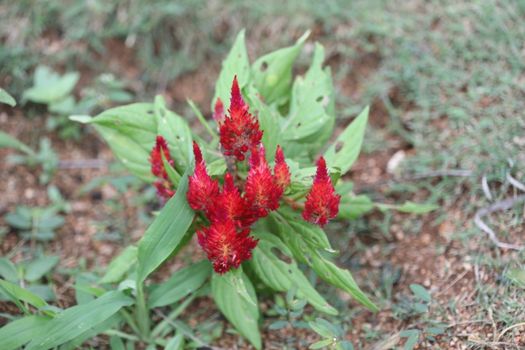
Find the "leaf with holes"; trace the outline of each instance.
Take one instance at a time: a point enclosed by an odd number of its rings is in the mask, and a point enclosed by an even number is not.
[[[300,52],[310,32],[306,32],[302,37],[298,39],[295,45],[272,52],[261,57],[254,62],[251,70],[253,83],[262,96],[265,102],[269,104],[276,103],[280,105],[284,104],[289,98],[289,92],[292,81],[292,70],[293,64]]]
[[[167,141],[171,156],[175,164],[175,169],[182,173],[185,171],[193,157],[192,154],[192,134],[187,122],[180,116],[166,108],[164,99],[160,96],[155,97],[154,109],[155,115],[158,131],[157,129],[157,134],[163,136]]]
[[[247,300],[242,294],[237,286],[236,278],[241,278],[251,300],[257,300],[254,288],[249,278],[248,278],[239,267],[238,271],[231,271],[223,275],[213,274],[211,282],[212,295],[218,307],[231,324],[232,323],[242,336],[249,340],[252,345],[257,349],[262,349],[261,338],[258,326],[259,313],[258,306]]]
[[[284,127],[287,131],[284,136],[285,140],[303,143],[307,146],[314,144],[322,146],[329,138],[335,122],[335,94],[329,68],[323,69],[322,66],[324,59],[324,48],[317,43],[312,64],[310,68],[303,78],[298,77],[295,81],[293,87],[289,114]]]
[[[154,106],[150,103],[137,103],[110,109],[86,121],[94,125],[97,131],[101,134],[117,157],[129,171],[138,177],[148,182],[152,182],[156,179],[151,173],[149,159],[150,153],[155,141],[157,134],[157,124],[154,114]]]
[[[321,248],[315,246],[311,240],[307,240],[302,234],[297,231],[297,226],[293,226],[287,220],[272,213],[271,218],[273,221],[271,227],[275,231],[290,250],[298,261],[309,265],[317,274],[321,278],[332,285],[345,291],[363,305],[373,311],[378,311],[377,307],[358,286],[349,271],[340,268],[321,254],[319,250]]]
[[[250,265],[259,277],[266,285],[275,290],[283,292],[288,291],[295,287],[297,288],[297,297],[301,299],[305,299],[318,310],[328,314],[337,315],[337,310],[332,307],[311,285],[297,265],[286,245],[277,237],[268,233],[258,232],[254,232],[255,237],[259,238],[259,243],[253,252],[253,256]],[[283,254],[289,262],[279,258],[279,253]]]
[[[250,91],[250,95],[255,97],[249,100],[254,115],[258,116],[260,127],[263,132],[262,142],[265,147],[268,161],[272,161],[278,144],[282,144],[281,117],[275,106],[269,106],[260,99],[253,87]]]
[[[360,151],[364,137],[369,113],[369,109],[367,106],[338,137],[334,143],[328,148],[324,154],[324,157],[328,166],[339,168],[342,176],[348,171],[356,160],[360,152]]]
[[[222,64],[222,68],[216,83],[215,94],[212,100],[212,104],[211,109],[213,110],[217,98],[221,99],[225,107],[229,106],[231,85],[234,77],[236,74],[238,80],[239,86],[242,90],[246,85],[250,77],[250,66],[245,41],[245,31],[243,30],[238,34],[232,47],[228,55]]]

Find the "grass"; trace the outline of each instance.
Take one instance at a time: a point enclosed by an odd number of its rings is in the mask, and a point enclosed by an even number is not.
[[[472,2],[411,0],[407,1],[298,1],[166,1],[61,1],[24,1],[0,5],[0,85],[18,96],[31,84],[32,71],[39,62],[60,68],[87,71],[91,75],[120,72],[108,62],[112,54],[108,39],[123,42],[132,56],[130,65],[138,69],[139,80],[132,90],[140,98],[147,98],[176,84],[177,78],[200,69],[208,69],[215,74],[237,31],[246,27],[250,53],[261,53],[289,43],[307,29],[313,29],[313,37],[325,44],[338,86],[338,99],[341,122],[354,115],[366,104],[373,104],[372,118],[386,117],[386,130],[375,126],[369,129],[365,150],[370,157],[384,151],[396,151],[400,144],[411,151],[401,164],[398,175],[387,180],[388,188],[370,189],[377,197],[394,200],[409,199],[416,195],[443,206],[429,221],[435,235],[442,223],[451,222],[454,233],[443,241],[431,241],[438,255],[446,251],[457,266],[449,266],[446,276],[463,273],[461,266],[467,264],[471,270],[463,277],[474,284],[469,290],[472,306],[456,295],[444,295],[436,300],[428,313],[416,317],[392,318],[391,327],[382,328],[370,321],[358,331],[361,345],[376,343],[410,326],[423,329],[436,322],[461,323],[470,326],[449,329],[444,339],[465,344],[472,349],[489,348],[501,340],[511,345],[525,314],[522,305],[523,290],[504,276],[510,268],[523,268],[524,252],[499,251],[471,221],[476,210],[520,192],[509,182],[509,174],[522,183],[525,178],[525,115],[525,63],[523,56],[525,2],[494,0]],[[376,295],[387,308],[399,307],[409,292],[391,278],[400,268],[387,262],[406,240],[399,239],[392,227],[396,224],[404,234],[414,238],[425,229],[422,219],[387,213],[354,221],[343,237],[333,236],[342,244],[353,247],[342,256],[341,263],[363,270],[357,258],[374,249],[375,258],[381,262],[377,268],[367,268],[369,290],[382,289]],[[486,222],[501,235],[500,240],[518,243],[523,225],[523,207],[517,204],[516,209],[492,215]],[[410,176],[465,169],[469,176],[425,176],[415,179]],[[349,324],[363,315],[353,308],[340,320]],[[333,290],[326,290],[336,305],[348,306]],[[485,178],[493,199],[487,199],[481,178]],[[488,333],[502,335],[500,339],[483,337]],[[307,61],[305,54],[300,60],[299,71]],[[453,278],[440,284],[446,289]]]

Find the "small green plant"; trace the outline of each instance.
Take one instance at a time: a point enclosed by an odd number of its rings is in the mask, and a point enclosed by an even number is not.
[[[412,295],[404,298],[397,304],[393,304],[394,314],[397,318],[404,319],[416,318],[420,319],[420,329],[413,329],[413,328],[404,330],[399,333],[400,338],[404,341],[404,350],[412,350],[416,345],[425,340],[433,343],[436,339],[435,337],[445,333],[446,326],[441,323],[433,321],[427,319],[426,315],[428,314],[430,305],[432,302],[432,297],[429,291],[419,284],[411,284],[410,288]]]
[[[4,257],[0,258],[0,276],[6,280],[0,282],[0,300],[5,301],[13,300],[13,296],[4,288],[6,283],[11,283],[18,286],[23,286],[27,291],[36,295],[47,302],[55,301],[55,294],[52,286],[47,283],[43,283],[54,267],[59,263],[59,256],[39,255],[30,260],[19,263],[15,265],[12,261]],[[27,305],[22,310],[28,315]]]
[[[18,230],[22,238],[33,242],[36,241],[49,241],[55,238],[55,231],[64,224],[64,218],[58,212],[59,210],[54,206],[42,208],[33,208],[25,206],[17,206],[14,212],[7,214],[5,217],[6,222],[12,227]]]
[[[275,303],[272,308],[268,313],[268,315],[274,315],[279,317],[279,320],[272,322],[268,328],[274,330],[290,327],[291,328],[308,328],[308,324],[304,321],[301,320],[303,315],[305,306],[307,305],[307,299],[296,298],[296,294],[297,288],[292,288],[286,293],[286,297],[282,298],[279,294],[275,294]]]
[[[59,159],[57,153],[54,151],[48,138],[44,138],[40,139],[39,150],[35,151],[16,139],[4,133],[0,132],[0,147],[4,147],[15,148],[24,154],[10,154],[7,159],[10,164],[17,165],[23,164],[28,166],[31,168],[39,167],[43,170],[40,172],[39,179],[40,183],[45,184],[50,181],[57,170],[59,165]]]
[[[309,349],[322,349],[345,350],[353,350],[354,348],[352,344],[344,338],[344,332],[342,328],[338,325],[321,318],[318,318],[314,321],[309,322],[310,328],[320,335],[323,339],[318,341],[311,345],[310,345]]]
[[[79,123],[72,123],[68,117],[72,115],[82,115],[89,114],[100,107],[105,108],[109,107],[113,102],[120,103],[129,102],[132,97],[130,93],[125,90],[125,84],[117,79],[111,74],[104,74],[99,76],[92,85],[83,89],[81,93],[81,98],[77,100],[73,94],[75,88],[80,77],[79,72],[71,72],[60,75],[47,66],[39,66],[35,69],[33,86],[25,91],[22,97],[22,101],[29,101],[35,103],[46,105],[51,115],[47,120],[46,126],[48,130],[57,130],[59,134],[62,138],[80,138],[81,132]]]

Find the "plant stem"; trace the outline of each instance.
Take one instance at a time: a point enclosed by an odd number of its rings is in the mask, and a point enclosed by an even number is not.
[[[149,337],[149,315],[145,299],[143,288],[143,283],[137,283],[137,303],[136,314],[138,323],[138,327],[140,332],[141,338],[146,341]]]
[[[200,123],[204,126],[206,130],[211,136],[214,141],[219,139],[218,138],[217,133],[213,131],[209,124],[198,108],[196,106],[193,101],[188,99],[187,101],[189,105],[198,119]]]
[[[136,334],[140,334],[141,333],[139,328],[136,323],[132,317],[126,310],[122,309],[121,308],[120,312],[125,320],[132,329]]]
[[[167,327],[173,319],[177,318],[191,302],[195,299],[196,295],[194,294],[193,294],[185,300],[175,309],[167,316],[154,328],[152,332],[152,336],[155,337],[162,334]]]

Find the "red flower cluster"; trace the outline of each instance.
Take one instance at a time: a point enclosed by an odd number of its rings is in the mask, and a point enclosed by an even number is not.
[[[282,150],[278,149],[276,159],[279,158],[272,173],[265,158],[265,153],[262,145],[253,149],[250,159],[250,169],[244,187],[244,195],[234,183],[234,177],[229,173],[225,174],[223,186],[219,191],[218,182],[212,179],[207,172],[199,147],[194,142],[194,151],[196,164],[194,174],[190,177],[187,195],[188,202],[193,209],[202,211],[210,222],[210,226],[197,231],[198,242],[207,254],[209,260],[213,262],[214,270],[218,273],[225,273],[231,268],[238,268],[242,262],[251,258],[251,252],[256,246],[258,241],[250,236],[250,226],[258,220],[279,207],[279,201],[285,189],[289,184],[290,173],[282,155]]]
[[[168,146],[166,140],[161,136],[156,136],[156,142],[151,152],[150,157],[151,170],[152,174],[159,179],[153,183],[157,190],[157,194],[162,198],[166,200],[172,197],[175,192],[170,181],[169,180],[167,172],[164,166],[163,157],[173,168],[174,162],[171,158]]]
[[[220,141],[225,155],[230,156],[234,156],[239,161],[244,160],[247,152],[260,144],[263,134],[259,127],[259,123],[257,119],[249,113],[248,106],[243,100],[238,83],[237,78],[234,76],[231,92],[231,96],[230,107],[228,111],[230,115],[224,115],[224,108],[220,99],[216,101],[214,117],[219,124]]]
[[[312,187],[306,198],[305,207],[302,215],[305,220],[318,225],[322,227],[331,219],[337,215],[341,196],[336,193],[328,173],[325,160],[322,156],[317,163],[317,170]]]

